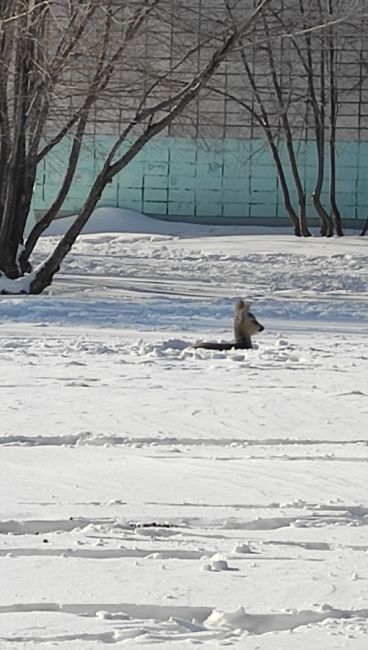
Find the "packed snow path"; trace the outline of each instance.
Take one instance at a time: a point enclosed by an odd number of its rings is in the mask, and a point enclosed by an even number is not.
[[[0,648],[22,650],[31,647],[96,650],[105,646],[185,648],[194,644],[210,649],[229,645],[252,650],[366,649],[368,638],[368,494],[367,259],[362,239],[303,242],[296,253],[293,238],[231,237],[201,239],[149,238],[123,234],[86,236],[79,242],[79,255],[71,258],[48,295],[37,297],[3,297],[0,304],[1,419],[0,426],[0,488],[3,496],[0,518]],[[192,349],[191,344],[200,337],[227,338],[231,335],[232,301],[235,296],[252,297],[254,312],[267,329],[255,341],[255,350],[220,353]],[[100,269],[94,279],[85,273],[101,262],[106,290],[102,290]],[[102,238],[107,265],[98,256]],[[128,282],[128,265],[137,281]],[[191,265],[200,258],[203,268]]]

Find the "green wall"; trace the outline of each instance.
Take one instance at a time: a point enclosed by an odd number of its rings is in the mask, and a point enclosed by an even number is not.
[[[157,139],[147,145],[105,190],[99,204],[105,206],[123,207],[158,216],[209,218],[215,217],[225,223],[240,219],[262,222],[262,218],[287,218],[277,176],[270,152],[262,140],[211,139],[206,141],[167,137]],[[337,145],[337,201],[343,217],[350,219],[364,219],[368,212],[368,142],[356,142],[340,141]],[[80,208],[99,169],[104,156],[114,141],[114,136],[97,136],[86,139],[74,181],[62,211],[75,211]],[[49,156],[39,171],[33,205],[34,210],[45,211],[55,197],[65,170],[68,157],[68,143],[62,143]],[[315,177],[315,146],[313,142],[300,142],[297,147],[298,158],[303,180],[309,196],[313,190]],[[323,199],[328,210],[328,187],[324,188]],[[296,207],[296,194],[291,193]],[[282,157],[286,162],[286,153],[282,150]],[[311,206],[310,216],[315,216]]]

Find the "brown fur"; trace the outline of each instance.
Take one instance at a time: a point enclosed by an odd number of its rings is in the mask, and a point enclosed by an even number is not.
[[[258,322],[253,314],[249,311],[250,307],[250,303],[245,303],[243,299],[238,299],[235,307],[234,330],[235,341],[238,347],[247,349],[252,348],[251,337],[257,333],[263,331],[264,327]]]
[[[207,341],[195,343],[193,348],[200,348],[214,350],[247,349],[252,348],[251,337],[255,334],[264,330],[264,327],[258,322],[253,314],[249,311],[250,305],[239,298],[236,303],[235,309],[234,326],[234,330],[235,342],[224,342],[220,343]]]

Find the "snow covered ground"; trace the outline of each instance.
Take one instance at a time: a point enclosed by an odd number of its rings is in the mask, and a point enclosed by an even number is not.
[[[119,211],[98,210],[46,296],[0,296],[1,419],[0,424],[0,649],[59,648],[66,650],[98,650],[110,643],[118,647],[182,649],[195,645],[209,650],[226,646],[249,650],[364,650],[368,642],[368,317],[368,263],[367,238],[297,240],[286,232],[202,227],[158,222]],[[254,350],[223,353],[192,349],[199,338],[230,339],[234,298],[241,296],[251,300],[255,314],[266,330],[254,340]],[[54,236],[43,237],[37,252],[40,261],[51,248]]]

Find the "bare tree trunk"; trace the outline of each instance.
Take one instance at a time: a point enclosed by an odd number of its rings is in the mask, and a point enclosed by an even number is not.
[[[264,132],[276,167],[282,190],[284,199],[284,205],[287,212],[293,225],[294,235],[301,236],[301,230],[299,220],[291,202],[289,189],[283,165],[269,120],[268,114],[264,103],[258,89],[254,73],[252,71],[247,58],[245,45],[242,39],[239,40],[240,50],[240,57],[252,91],[257,104],[259,113],[238,97],[229,93],[226,93],[228,97],[240,105],[253,115]],[[234,17],[232,8],[228,0],[224,0],[229,17],[230,16],[233,26],[236,27],[236,21]]]
[[[90,109],[94,102],[96,97],[107,84],[113,71],[112,60],[109,61],[106,67],[106,60],[108,53],[109,38],[112,21],[112,17],[111,12],[106,12],[103,40],[103,45],[91,86],[80,112],[75,134],[73,140],[66,173],[58,194],[55,200],[42,219],[35,224],[28,236],[23,250],[20,257],[21,269],[25,270],[30,267],[29,259],[39,238],[57,215],[63,204],[70,189],[76,170],[79,158],[86,126],[90,113]]]
[[[325,156],[324,148],[325,146],[325,106],[326,102],[325,95],[325,40],[323,35],[318,37],[323,40],[319,48],[320,60],[320,96],[319,101],[317,98],[315,84],[315,69],[312,52],[313,48],[312,39],[307,25],[304,20],[306,51],[307,53],[305,66],[307,75],[308,91],[308,98],[312,107],[314,118],[314,126],[316,139],[317,161],[317,174],[314,192],[312,195],[313,204],[317,213],[320,217],[321,225],[320,231],[321,235],[329,237],[333,236],[333,224],[331,218],[324,208],[321,202],[321,195],[324,178]],[[303,17],[305,13],[303,0],[299,0],[300,10]],[[319,0],[318,1],[320,18],[322,21],[322,9]],[[300,54],[300,48],[297,48],[298,53]],[[303,63],[303,56],[301,56],[302,61]]]
[[[17,218],[20,230],[26,218],[26,198],[25,193],[27,189],[25,184],[29,177],[25,169],[26,145],[25,136],[28,105],[28,67],[27,63],[30,55],[29,49],[31,44],[28,39],[18,38],[14,64],[16,72],[14,79],[15,91],[13,140],[10,157],[5,163],[5,168],[2,172],[6,187],[4,187],[4,198],[2,219],[0,231],[0,257],[3,261],[3,269],[9,278],[18,276],[17,256],[19,241],[17,234],[14,230],[14,223]],[[19,21],[22,31],[26,28],[27,18],[23,16]]]
[[[368,230],[368,217],[360,233],[360,236],[365,236]]]
[[[330,168],[329,195],[331,208],[331,212],[334,225],[335,231],[338,236],[342,236],[344,235],[341,216],[336,199],[336,126],[331,123],[330,132],[329,150]]]
[[[299,237],[302,236],[309,236],[307,228],[306,227],[302,233],[302,226],[304,222],[304,219],[298,219],[298,217],[291,202],[289,189],[280,155],[272,134],[269,130],[266,135],[268,142],[278,174],[283,194],[285,208],[293,224],[294,231],[294,235]],[[304,205],[304,215],[305,213],[305,203]],[[300,211],[298,216],[300,217]]]
[[[283,129],[290,167],[297,193],[299,210],[298,217],[301,235],[308,237],[310,234],[308,227],[306,211],[306,200],[305,191],[300,177],[297,160],[294,148],[292,132],[288,117],[287,108],[284,102],[282,88],[278,76],[270,38],[270,35],[266,16],[263,13],[263,21],[265,32],[267,39],[265,47],[267,52],[273,85],[279,109],[281,122]]]
[[[83,135],[88,117],[90,111],[86,111],[85,115],[81,119],[78,125],[72,146],[66,173],[58,194],[55,200],[48,210],[45,216],[34,225],[27,238],[24,248],[21,253],[19,258],[21,270],[25,271],[30,268],[29,259],[32,252],[39,238],[57,215],[66,198],[71,186],[78,163],[82,142]]]
[[[50,13],[50,3],[29,0],[5,0],[0,6],[0,61],[0,264],[0,268],[8,278],[16,278],[30,271],[30,264],[23,251],[24,233],[30,208],[39,160],[37,154],[40,142],[44,134],[49,105],[49,94],[52,84],[56,81],[67,61],[70,53],[84,30],[96,7],[92,2],[85,10],[76,9],[70,20],[70,29],[66,28],[62,35],[54,60],[46,71],[46,55],[43,49],[46,23]]]
[[[336,198],[336,126],[337,122],[338,92],[335,71],[335,42],[333,24],[328,27],[328,37],[329,69],[329,89],[330,111],[330,126],[329,149],[330,174],[329,185],[329,195],[332,217],[336,234],[343,237],[343,232],[341,215],[338,208]],[[332,0],[328,0],[328,15],[332,18]]]
[[[287,212],[293,225],[294,235],[300,237],[301,233],[299,220],[291,201],[289,188],[284,168],[275,139],[272,129],[269,123],[268,116],[261,98],[259,106],[260,114],[259,114],[248,104],[247,104],[238,97],[232,94],[227,92],[226,97],[232,100],[251,113],[260,126],[264,131],[267,141],[269,147],[276,167],[282,190],[284,199],[284,205]],[[212,92],[218,92],[215,88],[211,87]]]
[[[294,235],[298,236],[302,236],[301,224],[291,202],[289,189],[283,165],[269,121],[267,112],[257,87],[256,82],[245,55],[242,42],[241,56],[245,70],[256,100],[260,114],[260,119],[258,120],[264,131],[276,167],[282,190],[284,199],[284,205],[287,212],[293,225]]]
[[[7,104],[7,89],[10,67],[12,56],[12,43],[14,36],[15,25],[7,25],[7,27],[2,29],[0,33],[0,59],[1,63],[0,68],[0,171],[0,210],[0,231],[3,222],[4,208],[7,188],[6,175],[7,166],[11,156],[11,132],[9,114],[9,108]],[[5,21],[11,14],[10,0],[4,2],[0,9],[0,20]]]

